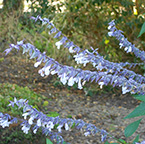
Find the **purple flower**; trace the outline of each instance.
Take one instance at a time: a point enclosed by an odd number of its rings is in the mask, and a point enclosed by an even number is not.
[[[124,47],[124,49],[127,53],[132,52],[134,53],[136,57],[140,58],[144,63],[145,61],[145,51],[142,51],[137,48],[127,40],[127,37],[126,39],[122,33],[123,33],[122,31],[117,29],[115,26],[114,20],[110,22],[109,25],[108,29],[111,31],[107,33],[109,34],[107,35],[115,37],[116,39],[120,41],[119,46],[120,44],[120,48]]]
[[[110,31],[111,27],[115,26],[115,20],[113,20],[107,24],[109,24],[108,30],[109,29]]]
[[[32,125],[34,125],[33,130],[34,133],[36,133],[38,129],[38,128],[42,128],[43,134],[51,136],[51,138],[56,139],[57,133],[51,132],[54,128],[55,125],[59,125],[57,127],[58,132],[61,133],[63,126],[65,129],[66,130],[70,130],[73,125],[75,124],[76,129],[81,130],[82,130],[85,136],[90,135],[94,135],[99,132],[101,133],[102,140],[103,142],[106,138],[108,134],[105,130],[101,130],[97,128],[96,127],[95,125],[86,123],[82,120],[75,120],[68,118],[68,119],[57,117],[49,117],[44,114],[43,113],[38,111],[37,109],[33,108],[33,106],[29,105],[27,100],[22,99],[18,100],[15,98],[13,103],[19,107],[21,106],[23,108],[23,112],[22,116],[23,116],[25,120],[21,123],[22,128],[21,128],[24,133],[28,134],[28,132],[30,129]],[[0,113],[0,126],[1,124],[3,128],[7,126],[13,122],[17,122],[16,118],[10,121],[11,117],[7,114],[3,115],[5,114]],[[59,142],[63,141],[63,138],[62,139],[61,135],[59,139],[56,140]],[[29,118],[27,121],[27,116],[29,116]]]
[[[67,39],[68,38],[64,37],[59,41],[54,44],[57,46],[57,49],[60,49],[60,46],[64,44]]]
[[[135,67],[135,64],[131,64],[127,63],[126,64],[122,63],[112,63],[100,57],[97,51],[93,49],[93,52],[91,53],[87,50],[81,52],[74,56],[77,63],[82,63],[85,67],[87,63],[91,62],[95,68],[96,67],[100,72],[100,70],[107,69],[107,73],[114,73],[117,69],[118,73],[119,75],[120,73],[119,74],[120,70],[122,75],[124,72],[124,68],[123,67],[127,65],[130,65],[130,67],[134,65]],[[123,47],[125,47],[125,50],[127,53],[132,51],[133,48],[131,44],[122,34],[123,32],[121,30],[117,30],[115,26],[115,20],[111,21],[109,24],[108,30],[109,28],[110,32],[109,34],[113,36],[116,36],[117,39],[120,40],[120,48]],[[78,52],[80,51],[80,49],[79,47],[75,45],[62,34],[59,30],[55,28],[54,24],[53,24],[48,21],[48,24],[52,26],[56,29],[57,32],[56,37],[57,35],[57,34],[61,34],[63,37],[60,41],[56,42],[56,45],[58,49],[59,49],[62,44],[63,46],[63,40],[67,39],[68,41],[64,47],[68,48],[71,53]],[[138,81],[137,79],[138,75],[134,73],[134,74],[130,71],[128,69],[128,74],[131,74],[136,75],[132,77],[136,78],[134,80],[140,83],[141,83],[141,81]],[[143,81],[142,82],[145,82],[145,78],[143,77],[142,76]],[[108,84],[109,80],[107,77],[107,82]],[[94,54],[95,52],[97,55],[96,57]],[[40,19],[40,21],[43,21],[43,19]],[[71,85],[69,80],[69,84]],[[54,72],[57,73],[57,71]],[[142,57],[141,53],[140,54]],[[71,80],[72,82],[72,77]],[[122,69],[123,71],[121,71]],[[125,76],[124,74],[123,76]],[[76,79],[75,81],[77,81]],[[66,83],[65,81],[64,83]],[[126,46],[127,45],[129,46]]]
[[[143,141],[140,143],[136,142],[135,144],[145,144],[145,141]]]
[[[81,86],[87,81],[91,80],[91,82],[95,80],[95,82],[99,83],[101,87],[110,83],[114,86],[121,86],[124,94],[127,92],[135,93],[140,92],[140,93],[144,93],[144,91],[140,91],[144,85],[141,83],[145,83],[145,79],[143,76],[139,75],[136,74],[131,71],[124,68],[121,66],[125,66],[123,64],[113,63],[103,59],[104,58],[97,53],[96,57],[93,53],[92,53],[86,50],[76,55],[75,58],[77,62],[86,65],[86,63],[91,62],[95,68],[96,67],[99,71],[96,71],[92,72],[87,70],[75,69],[72,67],[67,66],[63,66],[53,59],[52,59],[45,55],[45,53],[42,53],[32,45],[28,43],[26,44],[22,44],[21,47],[23,48],[23,52],[29,52],[30,58],[36,58],[38,61],[33,65],[36,67],[42,63],[43,61],[46,65],[37,72],[43,77],[46,75],[46,76],[50,74],[57,74],[60,79],[60,80],[64,85],[67,84],[71,86],[75,83],[78,83],[78,88],[80,89],[84,88]],[[59,41],[65,42],[66,38],[64,36],[64,39],[63,39]],[[100,71],[104,69],[108,69],[107,70],[106,72],[102,72]],[[128,74],[130,77],[128,80],[126,77]],[[118,77],[115,77],[115,80],[113,75],[118,75]],[[13,45],[14,50],[15,49],[16,45]],[[132,81],[130,81],[130,78],[132,78]],[[127,86],[131,86],[130,88]]]
[[[106,139],[108,134],[107,133],[105,130],[101,130],[101,140],[103,143]]]
[[[25,125],[23,125],[22,130],[25,134],[28,134],[28,132],[30,129],[31,128]]]
[[[61,36],[62,32],[60,31],[53,37],[55,38],[59,38]]]
[[[5,53],[5,55],[6,55],[11,52],[11,50],[14,48],[10,48],[6,49],[3,53]]]

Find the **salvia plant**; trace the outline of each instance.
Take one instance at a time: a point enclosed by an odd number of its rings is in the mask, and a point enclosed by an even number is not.
[[[49,30],[49,34],[58,40],[55,44],[58,49],[62,46],[67,49],[68,49],[70,53],[75,53],[74,58],[77,64],[81,64],[85,67],[88,62],[97,70],[95,71],[77,69],[71,66],[62,65],[56,61],[52,58],[48,57],[45,52],[41,53],[36,47],[29,43],[25,43],[24,40],[17,42],[17,44],[9,44],[10,47],[4,51],[6,55],[14,49],[18,51],[22,48],[24,53],[28,53],[31,59],[35,58],[37,60],[33,67],[38,67],[42,62],[44,65],[38,72],[42,77],[55,74],[59,77],[61,82],[65,85],[72,86],[76,83],[78,84],[78,88],[82,89],[84,84],[87,82],[95,82],[99,84],[101,89],[105,85],[111,84],[113,87],[118,86],[122,88],[122,93],[124,94],[129,92],[132,94],[139,94],[135,97],[145,102],[144,93],[145,95],[145,77],[130,70],[126,69],[127,65],[129,68],[134,67],[137,65],[145,65],[145,52],[138,49],[130,42],[124,36],[122,31],[117,29],[115,26],[115,19],[109,23],[108,30],[109,30],[108,35],[116,38],[119,42],[119,47],[124,49],[128,53],[134,53],[134,55],[142,60],[142,63],[127,63],[129,62],[121,63],[115,63],[104,59],[103,56],[99,55],[98,50],[91,47],[91,51],[87,49],[83,50],[78,46],[76,45],[70,40],[49,21],[49,19],[38,16],[30,18],[36,22],[38,20],[42,22],[42,26],[46,26]],[[17,100],[15,97],[13,102],[12,100],[8,106],[16,106],[23,111],[22,119],[10,116],[9,114],[0,113],[0,124],[3,128],[7,127],[11,124],[21,121],[22,131],[27,134],[31,127],[32,127],[34,133],[37,133],[38,128],[41,128],[44,135],[49,136],[51,140],[55,141],[58,143],[63,143],[64,141],[63,137],[59,134],[62,132],[62,128],[66,130],[66,131],[75,128],[82,131],[85,136],[91,135],[95,135],[99,133],[101,137],[101,142],[109,143],[106,141],[111,138],[115,139],[121,143],[127,143],[121,139],[117,139],[104,130],[96,127],[95,125],[87,123],[80,119],[76,120],[77,119],[54,117],[49,117],[42,113],[32,106],[28,104],[28,100],[24,99]],[[140,119],[132,123],[125,129],[125,136],[131,136],[137,129],[139,124],[142,119]],[[143,109],[144,111],[145,103],[141,103],[133,112],[125,118],[130,118],[145,115],[145,113],[140,113]],[[138,141],[138,136],[134,142],[134,143],[139,144],[145,144],[145,140],[140,143]],[[57,131],[53,129],[57,129]]]

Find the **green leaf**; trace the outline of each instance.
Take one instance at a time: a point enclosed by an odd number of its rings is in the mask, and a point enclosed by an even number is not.
[[[145,115],[145,102],[142,103],[136,108],[128,115],[123,119],[125,119],[132,118]]]
[[[46,139],[46,144],[53,144],[47,137]]]
[[[120,139],[118,140],[124,144],[126,144],[126,141],[122,139]]]
[[[137,135],[133,142],[133,144],[134,144],[139,141],[139,139],[140,135]]]
[[[145,102],[145,95],[134,95],[134,98],[142,101]]]
[[[139,38],[144,32],[145,34],[145,21],[144,24],[143,24],[140,32],[138,36]]]
[[[49,117],[55,117],[59,116],[59,113],[58,113],[54,111],[50,111],[49,114],[46,115]]]
[[[140,123],[140,121],[143,119],[140,119],[130,124],[126,127],[124,132],[125,136],[126,137],[130,137],[137,129]]]

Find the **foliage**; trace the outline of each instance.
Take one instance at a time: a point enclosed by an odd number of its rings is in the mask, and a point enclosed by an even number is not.
[[[1,144],[7,144],[9,143],[14,144],[12,143],[17,144],[24,142],[22,143],[28,143],[26,142],[31,141],[33,143],[45,143],[45,139],[43,135],[42,137],[41,131],[37,131],[39,132],[37,134],[39,135],[34,135],[33,133],[25,134],[22,132],[19,126],[19,124],[14,124],[10,126],[9,129],[0,129],[0,134],[1,134],[0,136]],[[38,138],[39,136],[39,140]]]
[[[140,32],[138,36],[139,38],[144,32],[145,34],[145,21],[144,24],[143,24]]]
[[[24,38],[28,40],[31,40],[33,36],[31,36],[31,35],[22,29],[24,29],[24,25],[23,27],[19,22],[19,19],[21,15],[22,14],[18,15],[17,13],[13,13],[13,15],[8,14],[8,15],[3,14],[5,13],[0,13],[0,35],[3,37],[0,37],[0,51],[2,52],[4,49],[4,47],[8,47],[8,43],[9,45],[12,41],[17,42],[17,40],[24,39]]]
[[[27,0],[28,3],[30,1],[31,3],[30,7],[28,8],[30,9],[32,14],[36,16],[39,14],[42,15],[46,15],[50,14],[49,17],[49,18],[53,18],[55,14],[56,10],[56,7],[53,5],[52,4],[53,0],[52,2],[47,0],[40,0],[42,1],[39,0]]]
[[[65,1],[63,4],[65,5],[66,9],[62,12],[58,14],[54,17],[54,21],[57,25],[68,37],[72,39],[73,37],[73,41],[79,43],[80,47],[84,47],[89,48],[90,46],[95,47],[99,47],[99,53],[103,55],[109,60],[116,61],[116,62],[121,61],[126,61],[130,62],[133,60],[131,55],[128,55],[127,60],[124,56],[124,55],[123,51],[117,51],[118,43],[111,39],[109,43],[106,44],[105,41],[108,40],[108,36],[106,34],[106,24],[113,19],[116,19],[117,24],[118,22],[118,27],[122,27],[121,28],[125,33],[126,34],[131,34],[129,35],[128,35],[128,39],[132,42],[138,42],[135,40],[143,21],[143,20],[142,16],[138,15],[139,16],[134,15],[133,11],[133,7],[134,3],[130,0],[125,1],[116,0],[110,1],[106,0],[96,1],[88,0],[90,1],[76,0],[68,0],[70,1]],[[143,8],[141,5],[140,10],[140,14],[143,14]],[[139,6],[142,2],[140,1]],[[144,41],[144,38],[141,39]],[[63,27],[59,26],[63,25]],[[142,48],[145,46],[141,46]]]
[[[24,8],[24,0],[10,0],[12,1],[7,0],[3,0],[3,10],[8,12],[11,13],[14,11],[19,11],[20,12],[21,11],[22,12]]]
[[[13,97],[15,97],[19,99],[21,98],[28,99],[31,105],[32,103],[37,109],[39,109],[37,108],[41,106],[43,100],[45,100],[45,97],[41,96],[42,95],[37,94],[29,89],[28,87],[21,87],[15,84],[10,84],[8,83],[4,84],[0,84],[0,99],[1,103],[0,104],[1,112],[6,113],[13,114],[11,115],[16,116],[22,114],[15,110],[17,109],[11,109],[11,111],[9,107],[7,107],[7,106],[9,102],[9,100],[13,100]]]
[[[124,133],[126,137],[130,137],[137,129],[142,119],[140,119],[136,121],[127,126]]]

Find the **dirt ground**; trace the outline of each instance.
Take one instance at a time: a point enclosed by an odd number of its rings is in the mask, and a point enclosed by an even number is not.
[[[48,109],[51,111],[57,111],[60,115],[60,116],[65,118],[69,115],[76,119],[81,119],[86,122],[94,124],[97,128],[104,129],[109,133],[117,138],[121,138],[125,140],[129,143],[131,143],[131,140],[134,139],[137,134],[140,134],[140,139],[145,139],[145,123],[144,125],[145,120],[142,121],[137,131],[133,136],[129,138],[125,138],[123,133],[125,128],[129,123],[133,122],[136,118],[133,119],[123,120],[124,117],[136,107],[140,102],[136,100],[129,94],[123,95],[120,93],[115,93],[111,92],[105,93],[99,93],[92,96],[85,96],[84,90],[79,90],[71,88],[70,90],[64,86],[54,86],[54,79],[58,78],[50,76],[46,78],[42,78],[38,73],[38,67],[37,69],[33,67],[33,62],[27,59],[20,54],[17,55],[13,54],[8,55],[5,59],[0,61],[0,83],[6,83],[6,82],[18,84],[20,86],[28,86],[32,90],[45,96],[52,99],[49,103]],[[64,140],[72,144],[101,144],[100,140],[101,138],[99,134],[94,136],[89,136],[85,137],[80,131],[73,129],[75,130],[69,131],[71,132],[65,131],[61,134],[63,136]],[[0,54],[0,59],[2,59],[3,54]],[[116,142],[112,139],[109,139],[109,141]],[[45,110],[42,111],[45,113]]]

